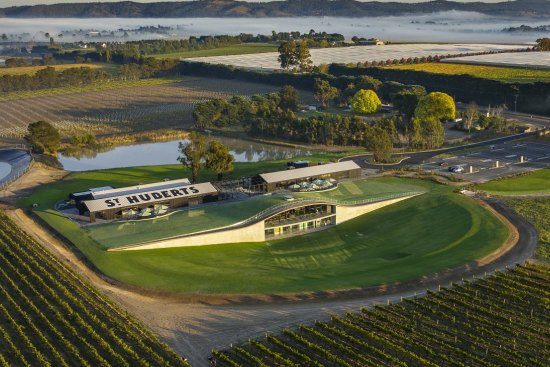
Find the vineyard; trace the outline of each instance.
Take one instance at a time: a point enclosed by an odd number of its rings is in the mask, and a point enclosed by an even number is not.
[[[186,362],[141,326],[130,316],[109,301],[23,232],[5,214],[0,212],[0,306],[0,366],[179,366],[189,366]]]
[[[191,113],[196,103],[215,98],[227,98],[233,95],[249,96],[274,91],[276,87],[238,81],[201,78],[194,78],[180,82],[151,85],[146,87],[140,86],[85,91],[78,93],[67,93],[6,100],[0,101],[0,138],[19,138],[23,136],[29,123],[40,120],[46,120],[58,128],[64,136],[82,132],[92,132],[98,134],[106,134],[127,133],[157,129],[182,127],[191,123]]]
[[[262,340],[252,340],[229,350],[214,351],[213,355],[219,366],[455,366],[546,366],[550,357],[550,335],[549,331],[550,313],[549,297],[550,268],[544,265],[528,264],[505,272],[498,272],[489,277],[442,289],[438,292],[431,292],[424,298],[406,299],[399,303],[364,309],[359,313],[349,313],[344,316],[333,316],[329,322],[318,321],[312,325],[301,325],[295,330],[285,330],[279,335],[267,334]]]
[[[478,65],[442,63],[421,63],[419,64],[407,64],[387,67],[390,68],[405,70],[412,70],[438,74],[450,74],[452,75],[465,74],[481,78],[497,80],[507,82],[529,83],[536,82],[546,82],[550,81],[550,70],[542,70],[519,68],[490,66]]]

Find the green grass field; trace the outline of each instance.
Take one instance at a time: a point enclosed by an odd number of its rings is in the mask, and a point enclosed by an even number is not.
[[[490,181],[476,186],[477,190],[486,192],[493,195],[507,196],[539,194],[546,194],[550,193],[550,169],[542,169],[540,170],[534,171],[518,176]]]
[[[163,54],[147,55],[158,58],[193,58],[198,57],[221,56],[229,55],[252,54],[270,52],[276,52],[279,44],[273,43],[243,43],[224,47],[208,49],[189,51],[184,51],[173,53]]]
[[[50,208],[72,190],[111,183],[120,186],[131,181],[149,182],[166,177],[182,177],[186,174],[173,175],[177,166],[162,166],[114,170],[73,174],[63,181],[46,186],[21,203],[24,207],[35,202],[40,204],[37,214],[66,237],[106,275],[123,282],[147,288],[193,293],[283,293],[372,286],[408,280],[461,265],[487,255],[499,247],[507,235],[507,229],[499,220],[471,199],[452,192],[452,188],[423,180],[393,178],[372,179],[373,185],[405,185],[401,188],[419,187],[430,192],[379,210],[327,230],[297,237],[262,243],[245,243],[183,248],[120,252],[108,252],[75,224]],[[237,166],[240,173],[253,169],[254,164],[242,164]]]
[[[464,74],[471,75],[476,77],[501,81],[510,83],[517,82],[521,83],[546,82],[550,82],[550,70],[534,70],[522,68],[502,67],[476,65],[441,63],[424,63],[420,64],[408,64],[389,66],[386,68],[393,68],[403,70],[409,70],[422,71],[437,74],[449,74],[453,75]]]

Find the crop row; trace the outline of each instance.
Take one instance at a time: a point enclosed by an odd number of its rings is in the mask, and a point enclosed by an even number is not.
[[[253,340],[228,350],[214,351],[213,356],[221,366],[292,366],[301,365],[346,366],[505,366],[546,366],[550,356],[550,304],[550,267],[538,264],[528,264],[503,272],[498,272],[489,277],[442,289],[438,292],[430,292],[423,298],[407,299],[399,303],[364,309],[359,313],[351,313],[341,316],[332,316],[329,322],[318,321],[311,325],[301,325],[295,330],[285,330],[279,335],[268,335],[262,340]]]
[[[272,91],[273,87],[250,83],[240,83],[229,80],[195,79],[184,82],[140,87],[133,87],[34,97],[0,101],[0,137],[23,137],[29,123],[40,120],[46,120],[61,130],[62,134],[69,135],[81,131],[100,133],[125,133],[163,127],[179,127],[183,124],[191,122],[191,112],[195,104],[215,98],[227,98],[233,95],[249,96]]]
[[[139,323],[100,294],[96,290],[23,232],[4,214],[0,212],[0,305],[0,365],[43,366],[187,366],[186,362],[144,328]]]

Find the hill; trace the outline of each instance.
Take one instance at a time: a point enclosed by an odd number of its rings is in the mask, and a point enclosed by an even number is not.
[[[112,3],[82,3],[26,6],[18,6],[0,9],[0,17],[19,17],[23,18],[44,17],[122,17],[126,18],[145,17],[171,18],[180,17],[281,17],[316,16],[368,17],[410,14],[421,14],[456,10],[463,11],[477,12],[497,16],[519,16],[548,17],[550,13],[550,0],[520,0],[496,3],[485,3],[481,2],[467,3],[440,0],[416,3],[399,3],[363,2],[352,0],[309,0],[275,1],[259,3],[229,0],[203,0],[197,1],[142,3],[127,1]]]

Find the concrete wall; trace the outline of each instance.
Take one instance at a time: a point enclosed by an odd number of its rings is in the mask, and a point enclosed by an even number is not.
[[[337,205],[336,212],[336,223],[337,225],[360,216],[381,208],[410,198],[417,195],[413,195],[411,196],[401,197],[380,202],[372,203],[361,205],[349,206],[341,205]]]
[[[208,233],[196,234],[184,237],[180,237],[152,242],[139,245],[122,247],[110,249],[109,251],[138,250],[167,248],[178,247],[198,246],[216,244],[220,244],[246,242],[261,242],[265,241],[265,235],[264,220],[245,227],[222,230]]]

